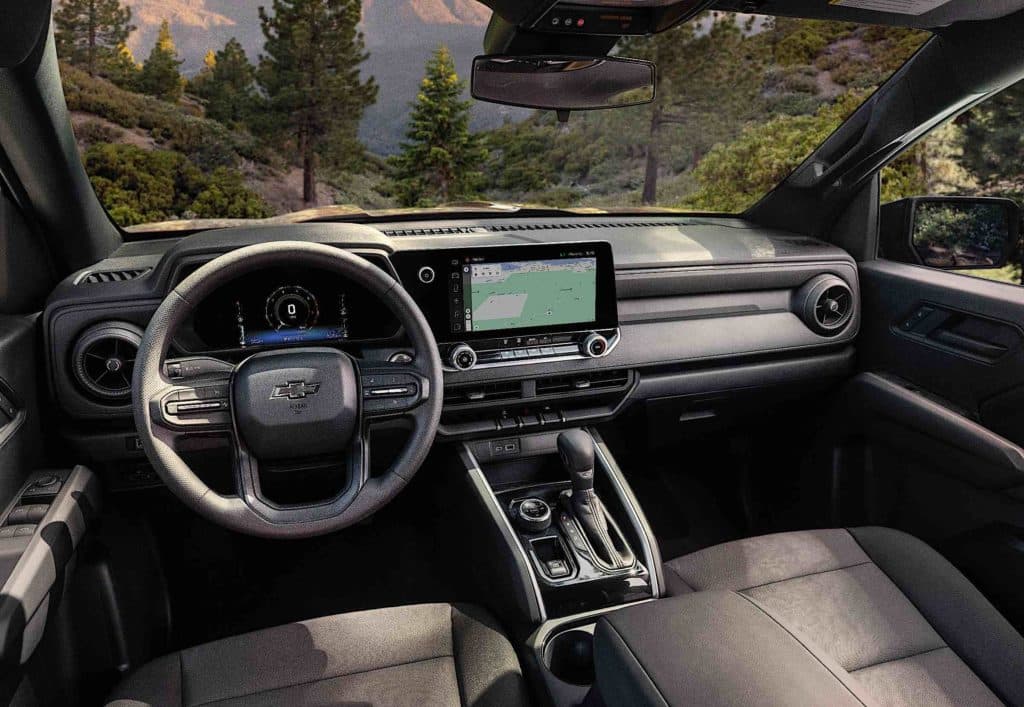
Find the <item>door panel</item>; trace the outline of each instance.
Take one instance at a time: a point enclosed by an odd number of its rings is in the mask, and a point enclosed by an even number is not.
[[[1018,588],[1024,574],[1024,287],[904,264],[880,260],[860,264],[864,316],[858,345],[860,374],[851,384],[839,425],[848,425],[846,445],[859,445],[858,467],[838,470],[836,496],[853,499],[849,512],[837,514],[839,522],[879,524],[903,529],[928,541],[964,572],[1019,630],[1024,631],[1024,598]]]
[[[39,467],[42,461],[41,414],[38,392],[38,372],[36,365],[39,360],[37,348],[39,341],[37,330],[38,315],[22,316],[0,315],[0,511],[11,503],[30,472]]]
[[[879,260],[861,264],[862,291],[864,315],[859,344],[862,371],[891,373],[959,406],[973,420],[982,421],[987,406],[988,422],[1018,444],[1024,443],[1024,426],[1008,426],[997,417],[1003,406],[994,403],[1024,385],[1024,288],[906,264]],[[923,310],[927,313],[918,321],[913,321]]]

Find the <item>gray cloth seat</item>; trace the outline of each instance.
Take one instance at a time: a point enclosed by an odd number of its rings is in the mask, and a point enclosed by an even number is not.
[[[596,651],[598,687],[609,704],[784,704],[957,705],[1024,704],[1024,639],[959,571],[926,544],[904,533],[884,528],[860,528],[787,533],[746,539],[713,547],[670,561],[665,566],[666,585],[675,598],[610,614],[598,627]]]
[[[443,604],[429,604],[352,613],[304,621],[216,641],[157,659],[139,669],[116,689],[107,704],[119,707],[193,707],[210,704],[225,707],[271,705],[475,705],[525,705],[527,701],[520,665],[512,646],[493,620],[478,608]]]

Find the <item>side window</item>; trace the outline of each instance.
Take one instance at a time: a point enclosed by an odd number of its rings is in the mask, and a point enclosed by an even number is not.
[[[880,257],[1024,286],[1022,269],[1021,206],[1024,201],[1024,80],[941,127],[889,165],[882,173],[882,193]]]

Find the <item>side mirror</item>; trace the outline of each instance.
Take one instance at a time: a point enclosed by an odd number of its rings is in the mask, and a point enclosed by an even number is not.
[[[966,269],[970,270],[997,269],[1004,267],[1019,243],[1022,209],[1012,200],[996,198],[948,197],[917,197],[898,201],[882,206],[880,255],[888,259],[918,264],[933,268],[948,270]]]
[[[655,68],[652,62],[613,57],[505,56],[478,56],[473,63],[471,94],[477,100],[521,107],[562,111],[589,110],[637,105],[653,102],[655,95]]]

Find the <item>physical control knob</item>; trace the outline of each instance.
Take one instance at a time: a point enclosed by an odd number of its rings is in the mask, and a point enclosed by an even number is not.
[[[593,358],[599,358],[607,354],[609,347],[609,342],[605,337],[595,332],[587,336],[580,347],[583,355]]]
[[[516,510],[516,521],[519,528],[525,532],[542,532],[550,527],[552,520],[551,508],[544,500],[537,498],[527,498],[521,502]]]
[[[473,368],[477,362],[477,357],[476,353],[471,347],[466,344],[459,344],[453,348],[449,355],[449,362],[455,369],[464,371]]]

